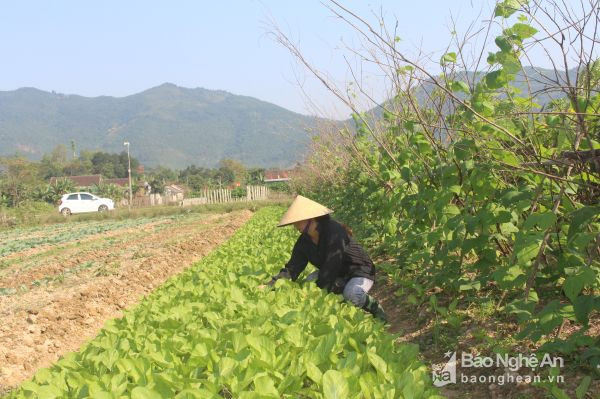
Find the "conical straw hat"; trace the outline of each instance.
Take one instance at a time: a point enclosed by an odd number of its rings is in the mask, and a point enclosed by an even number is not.
[[[302,196],[298,195],[288,209],[279,222],[278,227],[285,226],[296,222],[321,216],[332,213],[333,211],[314,201]]]

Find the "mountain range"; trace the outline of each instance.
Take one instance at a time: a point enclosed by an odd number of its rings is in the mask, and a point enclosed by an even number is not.
[[[145,167],[161,165],[179,169],[191,165],[214,167],[222,159],[235,159],[249,166],[287,168],[302,160],[307,150],[311,134],[323,120],[293,112],[273,104],[250,97],[231,94],[226,91],[179,87],[173,84],[166,83],[137,94],[124,97],[88,97],[47,92],[32,88],[23,88],[13,91],[0,91],[0,156],[18,153],[37,160],[60,144],[70,147],[71,140],[81,149],[120,152],[124,150],[123,141],[131,142],[131,152]],[[530,81],[526,84],[523,73],[518,74],[513,84],[525,92],[529,84],[539,104],[544,105],[553,98],[562,97],[562,93],[547,93],[548,82],[543,76],[555,76],[552,70],[526,67],[525,71]],[[424,83],[415,95],[423,102],[432,88],[431,83]],[[461,72],[458,77],[476,83],[483,75],[470,72]],[[573,80],[575,76],[575,69],[567,72],[559,72],[559,79],[564,80],[567,75]],[[372,110],[376,119],[382,115],[381,106]]]
[[[310,140],[310,132],[318,121],[314,118],[293,112],[273,104],[250,97],[199,88],[189,89],[166,83],[140,93],[124,97],[88,97],[47,92],[32,88],[23,88],[12,91],[0,91],[0,155],[11,155],[18,153],[37,160],[61,143],[69,148],[72,140],[79,149],[119,152],[124,150],[123,141],[130,142],[131,154],[146,166],[164,165],[173,168],[183,168],[190,165],[213,167],[222,159],[236,159],[248,166],[271,167],[289,167],[302,159]]]
[[[517,89],[522,96],[528,96],[530,92],[537,108],[545,106],[553,100],[565,97],[565,93],[558,89],[556,83],[550,80],[554,80],[559,82],[558,86],[567,86],[567,81],[574,86],[577,75],[576,67],[567,71],[556,71],[544,68],[525,66],[522,71],[515,74],[514,78],[510,83],[511,86]],[[429,98],[436,87],[430,80],[426,80],[416,87],[414,93],[417,102],[421,104],[430,103]],[[484,72],[461,71],[456,73],[454,79],[458,81],[464,81],[472,88],[485,76]],[[396,107],[394,99],[391,99],[372,109],[375,118],[381,118],[383,115],[383,108],[393,111]],[[454,92],[458,98],[463,100],[467,98],[466,94],[459,92]],[[499,98],[505,98],[505,94],[500,94]],[[439,83],[444,82],[440,78]]]

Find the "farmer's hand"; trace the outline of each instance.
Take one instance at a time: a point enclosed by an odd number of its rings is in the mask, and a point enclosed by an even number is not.
[[[259,289],[263,289],[268,287],[272,287],[276,281],[276,279],[271,279],[268,283],[264,283],[259,285],[258,287]]]

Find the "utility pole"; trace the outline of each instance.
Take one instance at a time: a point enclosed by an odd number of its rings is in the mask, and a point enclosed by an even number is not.
[[[131,210],[132,198],[132,187],[131,172],[130,151],[130,143],[126,141],[123,145],[127,147],[128,163],[128,169],[129,189],[129,194],[128,209]]]

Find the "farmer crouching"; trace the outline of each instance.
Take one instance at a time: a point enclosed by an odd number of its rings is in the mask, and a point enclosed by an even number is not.
[[[279,223],[278,227],[286,226],[292,224],[301,234],[294,245],[290,259],[285,266],[267,285],[273,285],[278,278],[291,278],[294,282],[304,270],[309,262],[319,269],[307,276],[306,281],[316,281],[317,286],[337,294],[342,293],[344,298],[356,306],[364,309],[385,322],[386,316],[383,309],[375,299],[367,294],[374,284],[375,272],[375,267],[365,250],[354,240],[350,229],[330,217],[331,210],[303,196],[297,196]]]

